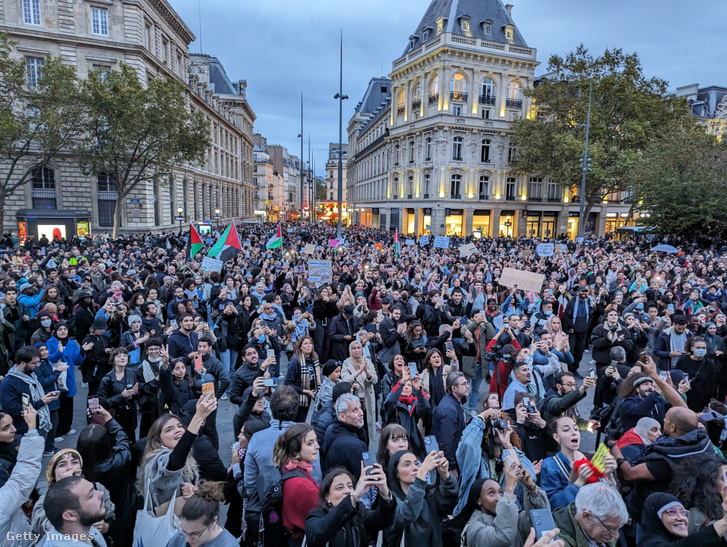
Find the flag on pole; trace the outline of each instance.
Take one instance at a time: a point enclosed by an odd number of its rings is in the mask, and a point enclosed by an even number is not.
[[[209,251],[208,256],[215,258],[224,262],[235,259],[237,255],[238,251],[242,251],[238,233],[234,221],[223,233],[221,237]]]
[[[282,244],[282,237],[281,226],[279,222],[277,229],[277,233],[268,240],[266,244],[266,249],[274,249],[280,247]]]
[[[204,245],[198,232],[193,223],[190,223],[190,231],[187,248],[186,259],[189,260],[193,259],[197,253],[204,249]]]
[[[394,240],[394,246],[395,254],[398,258],[400,255],[400,244],[398,236],[398,228],[396,228]]]

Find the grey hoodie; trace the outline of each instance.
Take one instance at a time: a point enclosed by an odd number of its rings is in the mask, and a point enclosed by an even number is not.
[[[34,430],[30,430],[21,440],[16,463],[7,482],[0,489],[0,547],[30,547],[36,543],[31,531],[30,521],[21,509],[22,505],[27,501],[35,485],[41,469],[41,462],[43,453],[44,439]]]

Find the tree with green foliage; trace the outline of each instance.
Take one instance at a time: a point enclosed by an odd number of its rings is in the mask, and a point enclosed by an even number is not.
[[[62,65],[59,59],[46,58],[41,72],[34,85],[28,85],[25,59],[13,59],[12,53],[16,44],[8,39],[7,35],[0,34],[0,151],[3,161],[3,168],[0,172],[0,227],[4,226],[7,199],[19,188],[31,181],[36,170],[50,166],[52,162],[72,148],[82,134],[85,109],[82,94],[73,68]]]
[[[600,204],[611,192],[630,191],[633,185],[633,172],[641,153],[652,140],[660,135],[665,125],[675,118],[688,116],[687,104],[667,93],[667,81],[646,77],[637,54],[626,54],[620,49],[606,50],[602,56],[596,58],[582,45],[564,57],[553,55],[549,60],[549,74],[534,88],[525,90],[526,95],[532,97],[536,115],[531,119],[522,119],[515,123],[511,142],[516,151],[511,165],[515,173],[545,176],[565,188],[577,187],[576,193],[581,199],[585,197],[585,219],[594,205]],[[592,170],[587,173],[585,196],[580,196],[580,191],[590,85],[592,83],[592,99],[589,141],[589,156]]]
[[[637,203],[636,208],[648,214],[640,221],[662,233],[678,235],[695,240],[701,235],[727,237],[727,147],[705,131],[694,119],[688,118],[668,126],[659,139],[654,139],[647,145],[635,167],[633,175],[635,196]]]
[[[128,195],[140,184],[146,182],[160,184],[163,179],[170,176],[175,165],[201,163],[210,145],[209,125],[201,112],[191,112],[186,100],[184,87],[172,79],[154,78],[144,86],[133,68],[122,63],[118,70],[93,71],[83,86],[89,102],[86,138],[75,151],[84,172],[96,174],[104,172],[113,178],[118,190],[113,228],[113,238],[121,225],[122,204]]]

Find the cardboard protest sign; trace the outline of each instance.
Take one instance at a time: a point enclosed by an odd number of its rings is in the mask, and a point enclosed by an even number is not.
[[[224,264],[222,261],[209,257],[204,257],[202,261],[201,268],[203,271],[207,271],[220,272]]]
[[[405,241],[405,245],[410,246],[414,246],[415,244],[415,240],[410,238],[407,238]]]
[[[499,284],[508,287],[515,287],[519,290],[538,293],[541,291],[545,279],[545,275],[526,271],[519,270],[512,268],[503,268]]]
[[[536,250],[537,254],[542,257],[551,257],[554,253],[554,249],[555,245],[552,243],[542,243],[537,245]]]
[[[476,245],[472,243],[464,245],[463,245],[459,247],[460,257],[469,256],[476,251]]]
[[[430,244],[430,239],[429,235],[424,235],[419,238],[419,244],[422,248],[423,247]]]
[[[306,254],[311,255],[315,254],[316,248],[317,247],[313,244],[306,244],[303,252]]]
[[[434,247],[437,248],[449,248],[450,240],[450,238],[445,236],[435,236],[434,243]]]
[[[308,263],[309,273],[308,280],[315,283],[318,286],[328,283],[332,280],[332,265],[331,261],[313,260],[309,260]]]

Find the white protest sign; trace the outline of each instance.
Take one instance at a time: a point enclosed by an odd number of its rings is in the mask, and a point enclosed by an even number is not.
[[[221,272],[224,263],[217,259],[209,257],[204,257],[202,261],[201,268],[204,271]]]
[[[307,254],[311,255],[315,254],[316,248],[317,247],[313,244],[306,244],[304,248],[304,253]]]
[[[460,256],[462,257],[465,256],[469,256],[474,252],[476,251],[476,245],[472,243],[464,245],[463,245],[459,247]]]
[[[551,257],[554,253],[554,249],[555,245],[552,243],[542,243],[537,245],[536,250],[537,254],[542,257]]]
[[[545,275],[511,268],[503,268],[499,283],[500,285],[508,287],[515,287],[519,290],[538,293],[541,291],[545,279]]]
[[[450,240],[450,238],[445,236],[435,236],[434,243],[434,247],[437,248],[449,248]]]
[[[430,244],[430,239],[429,235],[424,235],[419,238],[419,244],[422,248],[423,247]]]
[[[315,283],[318,287],[323,284],[328,283],[332,280],[332,265],[331,261],[309,260],[308,263],[308,269],[309,271],[308,280]]]
[[[405,241],[405,245],[410,246],[414,246],[415,244],[415,243],[414,239],[408,238]]]

